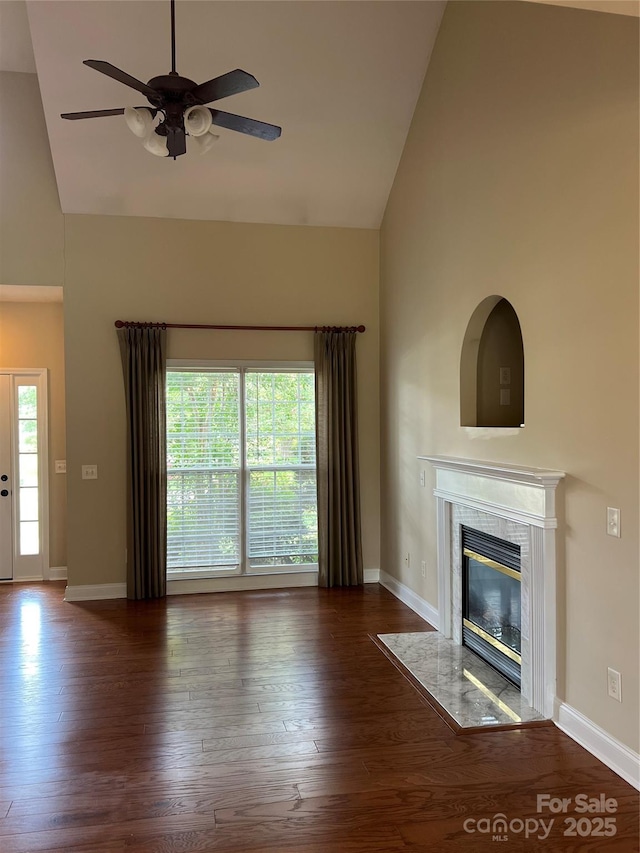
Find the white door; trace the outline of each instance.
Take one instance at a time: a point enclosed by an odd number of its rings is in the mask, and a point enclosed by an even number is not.
[[[47,469],[46,370],[20,371],[0,370],[0,580],[42,580],[48,570]]]
[[[13,514],[12,510],[13,498],[12,494],[13,486],[12,468],[11,415],[11,399],[12,377],[8,375],[0,375],[0,580],[13,579]]]

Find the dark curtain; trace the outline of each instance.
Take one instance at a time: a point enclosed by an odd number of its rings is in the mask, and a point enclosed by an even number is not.
[[[358,450],[356,363],[356,332],[315,332],[316,410],[316,433],[318,497],[319,585],[325,587],[358,585],[363,583]]]
[[[119,328],[118,333],[123,367],[126,402],[127,434],[127,598],[132,599],[148,599],[166,596],[166,423],[165,418],[166,396],[166,330],[159,328],[134,328]]]

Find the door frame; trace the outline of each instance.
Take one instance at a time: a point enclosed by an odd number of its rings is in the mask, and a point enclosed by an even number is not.
[[[11,495],[12,507],[12,528],[13,539],[12,546],[13,578],[0,583],[28,581],[48,580],[50,571],[49,562],[49,459],[48,436],[48,368],[4,368],[0,367],[0,374],[12,376],[10,406],[11,434],[10,440],[13,482]],[[38,468],[39,554],[22,556],[18,554],[19,532],[19,485],[14,481],[18,474],[18,451],[17,428],[16,379],[29,378],[29,384],[37,385],[38,403],[37,410]]]

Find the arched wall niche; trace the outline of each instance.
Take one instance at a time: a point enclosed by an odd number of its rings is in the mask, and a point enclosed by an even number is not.
[[[498,294],[485,298],[477,307],[469,320],[462,347],[460,369],[460,423],[466,427],[520,427],[524,425],[524,348],[519,320],[512,304]]]

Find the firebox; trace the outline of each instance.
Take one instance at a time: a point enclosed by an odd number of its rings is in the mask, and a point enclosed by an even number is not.
[[[462,604],[462,642],[516,685],[521,687],[521,567],[519,546],[485,533],[462,526],[463,561],[462,574],[463,599]]]

